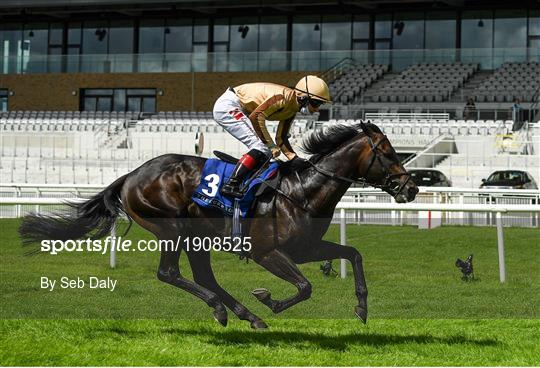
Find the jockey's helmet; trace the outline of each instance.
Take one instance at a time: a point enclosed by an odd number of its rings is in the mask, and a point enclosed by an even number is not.
[[[316,100],[316,105],[321,105],[322,103],[326,103],[331,102],[331,98],[330,93],[328,86],[325,81],[320,78],[316,76],[310,75],[304,77],[296,84],[295,89],[310,100]]]

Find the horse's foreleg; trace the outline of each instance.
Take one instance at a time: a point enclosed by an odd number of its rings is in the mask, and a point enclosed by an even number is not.
[[[260,318],[254,314],[226,291],[219,285],[212,270],[210,260],[210,253],[201,251],[201,252],[190,251],[185,253],[187,253],[195,282],[214,292],[220,297],[223,302],[239,319],[249,321],[253,329],[262,329],[267,328],[266,323]]]
[[[158,279],[164,282],[184,290],[201,299],[210,307],[214,309],[213,315],[218,322],[224,326],[227,326],[227,312],[218,295],[214,292],[185,278],[180,274],[179,263],[180,249],[176,250],[162,250],[161,253],[160,263],[157,274]]]
[[[353,247],[340,245],[327,241],[321,241],[318,245],[311,248],[306,252],[296,257],[294,261],[299,264],[304,263],[329,260],[340,258],[347,259],[352,265],[355,281],[355,292],[359,303],[355,308],[355,313],[365,324],[367,319],[367,297],[368,293],[364,273],[362,262],[362,257],[358,250]]]
[[[271,299],[271,293],[265,289],[256,289],[251,292],[257,299],[267,306],[275,313],[281,312],[304,300],[310,298],[312,287],[309,281],[303,275],[291,259],[284,253],[276,249],[274,249],[265,255],[254,260],[256,262],[276,276],[293,284],[297,287],[298,293],[294,296],[280,301]]]

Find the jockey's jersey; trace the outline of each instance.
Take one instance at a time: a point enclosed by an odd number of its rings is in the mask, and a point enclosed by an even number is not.
[[[243,108],[250,114],[257,109],[264,116],[266,120],[277,121],[284,121],[293,118],[299,111],[300,107],[297,101],[295,90],[281,85],[270,83],[248,83],[234,87],[235,92],[238,97]]]
[[[300,108],[297,100],[295,91],[290,88],[276,84],[270,83],[247,83],[233,88],[244,110],[249,114],[249,118],[257,135],[266,146],[270,147],[276,144],[285,155],[295,152],[289,142],[287,136],[292,124],[293,120]],[[276,142],[274,143],[266,127],[266,120],[279,121],[278,128],[276,134]]]

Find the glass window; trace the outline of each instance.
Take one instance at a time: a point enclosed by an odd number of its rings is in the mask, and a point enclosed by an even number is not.
[[[287,19],[284,17],[262,17],[259,26],[259,51],[286,51],[287,45]]]
[[[424,24],[423,15],[419,13],[395,13],[395,20],[393,26],[393,49],[420,49],[424,48]]]
[[[368,50],[369,48],[369,43],[366,41],[354,41],[353,44],[353,50]]]
[[[82,91],[83,103],[82,110],[89,111],[134,111],[138,112],[142,110],[146,112],[155,112],[156,100],[156,89],[84,89]]]
[[[97,22],[85,22],[83,26],[82,37],[83,42],[82,47],[82,53],[86,55],[81,58],[81,72],[103,72],[107,70],[106,56],[108,48],[108,27],[107,22],[103,21]]]
[[[168,20],[166,25],[165,34],[165,52],[170,53],[192,52],[192,20]]]
[[[195,19],[194,23],[193,34],[193,41],[192,70],[195,71],[201,71],[199,72],[207,71],[208,67],[208,34],[208,21],[204,19]]]
[[[106,54],[108,49],[108,27],[107,22],[103,21],[98,22],[85,22],[83,30],[83,54],[88,54],[92,55],[97,54]]]
[[[86,96],[106,96],[113,95],[113,90],[111,89],[87,89],[83,91]]]
[[[492,30],[493,28],[492,11],[463,11],[462,17],[461,44],[462,48],[491,48],[493,44],[493,34]]]
[[[392,28],[391,15],[389,14],[381,14],[376,16],[375,21],[375,38],[391,38]]]
[[[192,71],[207,71],[208,49],[207,43],[202,43],[200,44],[193,44],[192,67]]]
[[[49,45],[62,45],[63,41],[63,27],[61,23],[51,23],[50,27],[49,38]]]
[[[80,55],[80,46],[69,46],[68,48],[67,65],[67,72],[78,72],[80,71],[79,64],[81,56]]]
[[[156,94],[156,90],[154,89],[128,89],[127,92],[128,95],[135,96],[155,96]]]
[[[425,48],[430,49],[434,49],[455,48],[456,46],[455,38],[456,34],[456,14],[452,12],[426,12]]]
[[[84,106],[83,106],[82,110],[85,111],[96,111],[97,98],[93,97],[85,97],[83,101]]]
[[[141,110],[141,98],[139,97],[128,97],[128,111],[140,112]]]
[[[62,72],[62,60],[63,58],[62,53],[62,49],[59,45],[54,47],[49,47],[49,54],[47,57],[48,60],[47,71],[51,73],[58,73]],[[68,60],[68,64],[69,66],[69,62]]]
[[[96,110],[99,111],[111,111],[112,109],[112,98],[110,97],[98,97],[97,99]]]
[[[370,28],[369,20],[369,16],[367,15],[356,15],[354,16],[353,27],[353,39],[369,39],[369,26]]]
[[[139,35],[139,53],[156,53],[160,54],[164,52],[164,31],[164,20],[143,20],[140,22]]]
[[[229,40],[229,18],[223,18],[215,20],[214,27],[214,34],[213,41],[216,42],[228,42]]]
[[[258,54],[252,52],[257,51],[258,47],[258,18],[239,17],[235,18],[231,18],[229,50],[229,52],[249,52],[240,54],[233,55],[229,58],[228,71],[257,71],[257,66]]]
[[[62,56],[56,56],[62,54],[63,38],[63,25],[60,23],[51,23],[49,33],[48,59],[47,64],[47,72],[57,73],[62,71]]]
[[[132,55],[134,50],[134,36],[133,21],[115,21],[110,23],[109,36],[109,54],[116,54],[117,56],[110,58],[111,62],[110,72],[133,72],[133,59]]]
[[[540,10],[530,10],[529,17],[529,35],[534,36],[540,36]]]
[[[126,111],[126,90],[124,89],[115,89],[114,92],[114,102],[113,111],[117,111],[121,112]]]
[[[155,112],[156,110],[156,98],[154,97],[146,97],[142,98],[142,111],[145,112]]]
[[[80,45],[81,43],[81,30],[82,26],[80,22],[77,22],[73,23],[69,23],[68,28],[68,44],[71,45]]]
[[[194,23],[193,34],[193,42],[203,42],[207,43],[208,41],[208,21],[204,19],[196,19]]]
[[[375,45],[374,60],[375,63],[385,64],[389,64],[390,62],[390,52],[388,51],[390,48],[390,41],[375,41]]]
[[[499,11],[498,9],[495,13],[494,28],[494,48],[505,48],[526,47],[527,43],[527,39],[526,10],[509,10]]]
[[[133,21],[115,21],[111,22],[109,32],[109,54],[129,54],[133,53]]]
[[[234,25],[232,28],[229,25],[230,19],[228,18],[221,18],[214,21],[214,38],[213,51],[214,51],[212,63],[213,63],[212,71],[227,71],[229,67],[228,60],[229,55],[227,53],[229,49],[229,33],[231,28],[234,31]]]
[[[258,22],[257,18],[238,17],[240,18],[231,18],[229,51],[257,51],[258,47]]]
[[[47,23],[27,23],[25,26],[22,48],[23,56],[23,71],[30,73],[41,73],[47,71],[48,38],[48,29],[49,27]]]
[[[3,74],[12,73],[20,73],[21,69],[22,51],[20,45],[22,41],[22,28],[20,24],[0,24],[0,52],[2,71]]]
[[[227,55],[228,47],[228,43],[220,43],[218,44],[214,44],[213,65],[213,71],[228,71],[228,53]]]
[[[329,16],[323,16],[322,25],[321,50],[351,50],[351,29],[352,25],[350,16],[336,16],[333,15]]]
[[[8,90],[6,89],[0,89],[0,111],[3,112],[8,111]]]
[[[163,60],[161,56],[164,51],[165,33],[164,20],[145,20],[140,22],[139,37],[139,64],[139,72],[161,72],[163,69]],[[141,55],[143,54],[150,54],[148,55]]]
[[[320,18],[319,16],[298,16],[293,18],[292,35],[292,51],[313,51],[320,50],[321,33]]]

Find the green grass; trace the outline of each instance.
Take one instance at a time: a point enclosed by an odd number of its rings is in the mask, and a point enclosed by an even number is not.
[[[348,226],[348,242],[362,252],[369,290],[369,316],[367,325],[363,325],[352,316],[355,302],[353,279],[323,278],[316,263],[301,266],[301,270],[313,284],[312,298],[276,316],[253,298],[248,292],[257,287],[267,287],[277,299],[290,296],[296,289],[269,274],[253,263],[245,264],[232,255],[213,253],[213,264],[218,279],[223,286],[270,325],[269,331],[251,331],[248,324],[229,313],[229,327],[223,328],[212,320],[210,308],[187,293],[157,281],[155,273],[159,257],[156,253],[132,252],[118,255],[119,267],[113,270],[108,269],[108,255],[84,253],[25,257],[17,234],[18,220],[0,220],[0,269],[1,314],[0,331],[0,365],[536,365],[540,364],[540,270],[539,229],[505,228],[508,283],[501,285],[498,280],[496,229],[490,228],[446,227],[425,231],[410,227],[370,226]],[[86,277],[90,275],[118,278],[117,290],[57,290],[50,292],[39,289],[39,277]],[[459,272],[453,265],[456,257],[465,257],[474,252],[477,282],[461,282]],[[128,234],[131,239],[152,238],[138,227]],[[327,236],[329,240],[338,240],[337,228],[331,228]],[[182,273],[191,276],[186,260],[182,257]]]
[[[256,365],[334,366],[395,365],[466,365],[537,365],[539,361],[539,322],[531,320],[415,320],[383,319],[371,321],[365,326],[353,320],[295,320],[271,320],[272,328],[267,331],[251,331],[235,320],[226,328],[210,322],[149,320],[130,321],[120,320],[69,320],[51,321],[31,320],[3,321],[1,331],[0,362],[4,365]]]

